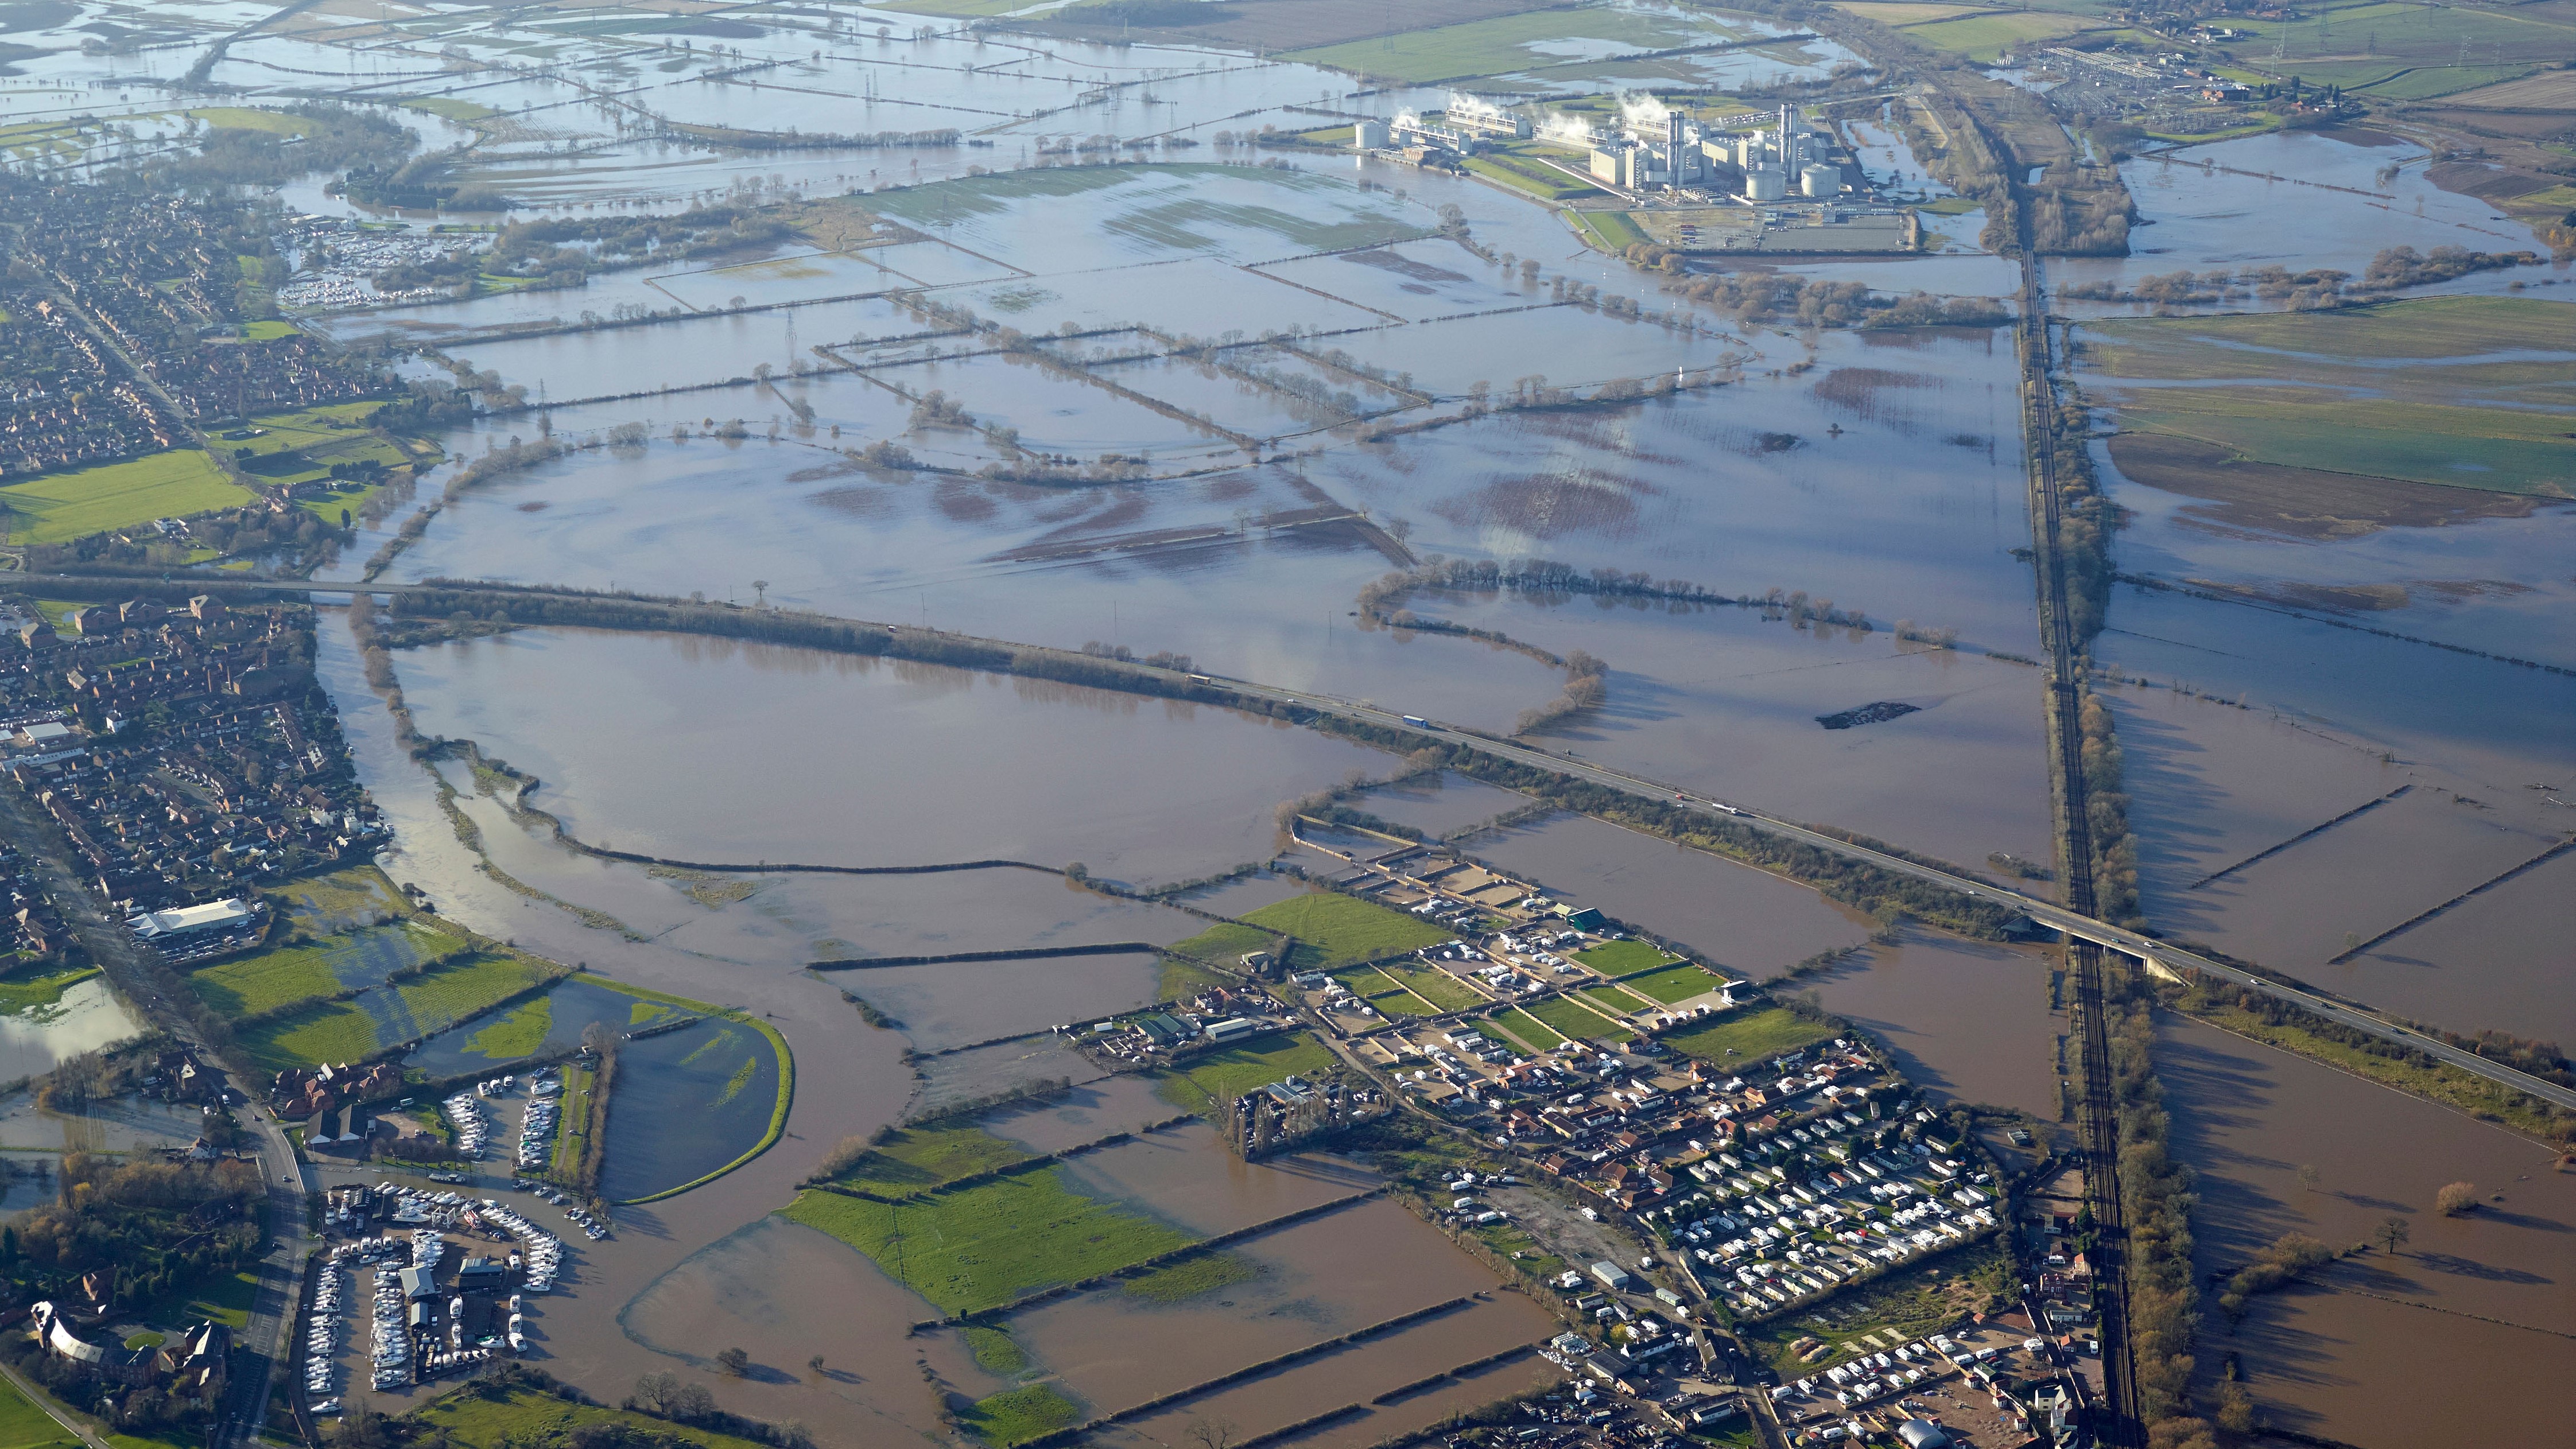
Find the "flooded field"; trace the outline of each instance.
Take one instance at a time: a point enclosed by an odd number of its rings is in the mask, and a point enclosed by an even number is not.
[[[1079,859],[1101,874],[1141,881],[1191,877],[1211,862],[1265,858],[1272,846],[1271,806],[1352,768],[1371,768],[1377,753],[1265,721],[1107,692],[909,664],[698,639],[534,630],[478,644],[411,654],[403,670],[424,730],[465,736],[547,782],[537,799],[590,844],[687,860],[896,866],[1031,856],[1050,866]],[[566,729],[574,717],[622,719],[615,734]],[[930,763],[972,761],[973,774],[940,778]],[[1052,761],[1027,750],[1030,729],[1045,737]],[[748,798],[768,802],[755,818],[730,814]],[[622,787],[648,777],[664,784],[646,795]],[[1053,820],[1024,808],[1048,799]],[[784,758],[799,762],[792,777],[775,767]]]
[[[2157,1062],[2174,1120],[2176,1154],[2197,1168],[2196,1259],[2206,1271],[2232,1271],[2285,1231],[2305,1232],[2338,1249],[2363,1242],[2391,1214],[2409,1218],[2413,1236],[2397,1256],[2374,1249],[2318,1271],[2302,1285],[2256,1299],[2232,1334],[2223,1313],[2207,1319],[2200,1361],[2206,1372],[2235,1356],[2260,1405],[2296,1431],[2356,1443],[2510,1439],[2541,1431],[2526,1384],[2563,1366],[2576,1321],[2566,1289],[2576,1264],[2576,1177],[2554,1170],[2552,1151],[2453,1112],[2196,1024],[2163,1020]],[[2433,1211],[2434,1193],[2452,1181],[2474,1184],[2479,1206],[2457,1218]],[[2408,1387],[2429,1373],[2448,1386],[2437,1396]],[[2315,1187],[2302,1185],[2301,1168],[2313,1169]]]
[[[145,1026],[115,994],[103,978],[94,977],[68,987],[53,1006],[0,1015],[0,1081],[17,1081],[47,1072],[65,1059],[141,1036]]]
[[[829,973],[833,984],[901,1023],[901,1030],[921,1050],[943,1050],[1133,1010],[1159,1000],[1160,959],[1149,950],[1115,955],[987,960]]]
[[[1849,961],[1802,978],[1792,989],[1815,991],[1826,1009],[1849,1019],[1892,1049],[1908,1079],[1945,1101],[2018,1109],[2049,1122],[2060,1117],[2056,1040],[2066,1030],[2066,1017],[2050,1004],[2051,958],[2036,949],[1965,940],[1909,926],[1897,946],[1870,945]]]
[[[1819,952],[1862,944],[1870,928],[1865,918],[1827,901],[1810,888],[1711,855],[1639,834],[1585,816],[1558,814],[1477,836],[1464,847],[1470,854],[1541,887],[1552,898],[1592,908],[1700,953],[1711,966],[1757,981]]]

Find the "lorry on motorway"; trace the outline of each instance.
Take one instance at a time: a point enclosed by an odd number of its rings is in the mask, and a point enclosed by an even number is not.
[[[1430,722],[1425,718],[1409,714],[1400,716],[1401,723],[1420,729],[1430,729]]]

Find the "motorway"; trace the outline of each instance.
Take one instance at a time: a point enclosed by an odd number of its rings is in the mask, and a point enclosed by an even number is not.
[[[255,1143],[268,1194],[268,1250],[259,1265],[259,1281],[245,1330],[237,1335],[229,1399],[222,1422],[209,1434],[208,1449],[218,1449],[254,1438],[265,1419],[271,1379],[290,1345],[284,1341],[300,1291],[306,1244],[306,1180],[292,1147],[277,1122],[254,1104],[237,1112]],[[153,968],[128,930],[101,911],[96,893],[67,867],[67,843],[15,784],[0,781],[0,830],[22,847],[48,897],[123,999],[155,1028],[165,1032],[209,1062],[232,1064],[207,1046],[188,1023],[161,999]],[[237,1082],[249,1081],[237,1069],[230,1072]]]

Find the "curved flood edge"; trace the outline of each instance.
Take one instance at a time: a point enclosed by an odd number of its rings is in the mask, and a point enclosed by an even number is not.
[[[601,979],[598,983],[625,994],[700,1011],[710,1019],[728,1020],[747,1026],[766,1038],[776,1054],[780,1069],[780,1081],[770,1120],[762,1137],[739,1157],[689,1182],[634,1198],[614,1201],[613,1206],[639,1205],[663,1200],[707,1184],[753,1161],[781,1140],[794,1095],[795,1070],[792,1052],[777,1029],[736,1009],[717,1008],[690,999],[637,986]]]

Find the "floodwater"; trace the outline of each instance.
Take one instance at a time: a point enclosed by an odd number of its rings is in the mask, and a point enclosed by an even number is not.
[[[1419,829],[1436,838],[1448,836],[1532,803],[1530,797],[1447,770],[1369,791],[1347,802],[1356,808],[1391,822]]]
[[[1683,945],[1717,968],[1759,980],[1821,951],[1862,944],[1870,928],[1866,918],[1828,901],[1809,887],[1707,854],[1579,815],[1557,814],[1476,837],[1464,850],[1572,905],[1594,907],[1617,920]]]
[[[718,1021],[623,1043],[610,1108],[600,1191],[613,1202],[637,1199],[686,1184],[728,1165],[760,1142],[779,1099],[782,1066],[770,1042],[746,1024]]]
[[[2576,1317],[2576,1176],[2554,1170],[2551,1150],[2463,1115],[2200,1025],[2162,1018],[2157,1065],[2174,1123],[2174,1153],[2197,1171],[2196,1263],[2204,1272],[2233,1271],[2284,1231],[2301,1231],[2336,1247],[2362,1242],[2389,1215],[2408,1218],[2412,1237],[2399,1257],[2374,1250],[2317,1274],[2305,1286],[2261,1298],[2235,1333],[2212,1302],[2205,1315],[2197,1357],[2206,1372],[2237,1354],[2252,1392],[2277,1424],[2347,1444],[2498,1443],[2539,1440],[2553,1432],[2533,1384],[2565,1373]],[[2451,1219],[2433,1211],[2434,1193],[2450,1181],[2472,1182],[2482,1200],[2474,1213]],[[2315,1168],[2316,1190],[2300,1186],[2300,1166]]]
[[[2132,232],[2132,255],[2119,259],[2071,258],[2050,262],[2052,286],[2107,280],[2125,286],[2147,275],[2279,265],[2293,272],[2326,267],[2358,277],[2381,250],[2406,244],[2423,253],[2443,244],[2493,252],[2531,249],[2534,241],[2527,226],[2505,220],[2480,198],[2443,191],[2425,180],[2421,147],[2361,144],[2362,137],[2296,130],[2186,148],[2166,158],[2139,157],[2122,164],[2123,177],[2145,223]],[[2434,292],[2494,292],[2539,272],[2489,272],[2430,289]],[[2075,315],[2111,308],[2069,301]],[[2377,177],[2391,164],[2405,168],[2385,185]],[[2295,224],[2248,224],[2262,217],[2296,218]]]
[[[1941,1101],[2019,1109],[2048,1122],[2058,1119],[2060,1106],[2054,1044],[2065,1029],[2065,1017],[2050,1002],[2050,962],[2039,950],[1962,939],[1908,925],[1895,947],[1871,945],[1850,961],[1803,978],[1788,989],[1817,991],[1826,1009],[1849,1019],[1892,1049],[1906,1078]]]
[[[160,1103],[139,1096],[91,1103],[76,1113],[62,1113],[38,1107],[31,1092],[19,1092],[0,1099],[0,1150],[15,1152],[72,1151],[128,1151],[159,1147],[186,1147],[202,1134],[204,1109],[193,1105]]]
[[[1155,1427],[1220,1415],[1252,1433],[1435,1374],[1517,1343],[1535,1342],[1555,1330],[1551,1319],[1518,1293],[1496,1293],[1493,1273],[1449,1247],[1436,1230],[1392,1202],[1376,1199],[1264,1235],[1227,1251],[1259,1275],[1179,1303],[1157,1303],[1110,1288],[1052,1302],[1007,1319],[1007,1330],[1058,1388],[1106,1413],[1453,1298],[1492,1292],[1492,1298],[1319,1359],[1317,1370],[1300,1366],[1147,1416],[1137,1432],[1163,1438]]]
[[[409,652],[399,668],[423,732],[467,737],[547,783],[534,799],[591,845],[687,860],[906,866],[1002,858],[1083,863],[1109,879],[1190,878],[1216,862],[1266,858],[1273,845],[1272,805],[1379,758],[1377,752],[1225,710],[948,668],[700,638],[534,630],[469,644]],[[617,719],[614,732],[581,728],[577,721]]]
[[[2044,769],[2039,671],[1975,654],[1898,644],[1888,628],[1869,633],[1765,621],[1762,611],[1721,605],[1678,612],[1575,597],[1557,604],[1515,595],[1486,601],[1418,596],[1412,607],[1425,614],[1500,631],[1564,655],[1580,647],[1610,662],[1605,706],[1544,730],[1546,740],[1596,762],[1791,818],[1836,824],[1976,869],[1992,851],[2037,861],[2050,858],[2050,801]],[[1913,704],[1917,711],[1879,723],[1829,731],[1818,718],[1882,700]]]
[[[48,1072],[65,1059],[131,1039],[143,1033],[143,1024],[112,991],[103,977],[94,977],[65,989],[56,1005],[42,1009],[0,1016],[0,1081],[18,1081]]]
[[[901,1028],[920,1050],[942,1050],[1133,1010],[1157,1000],[1160,958],[1148,950],[1115,955],[987,960],[828,972],[831,983],[902,1023]]]

